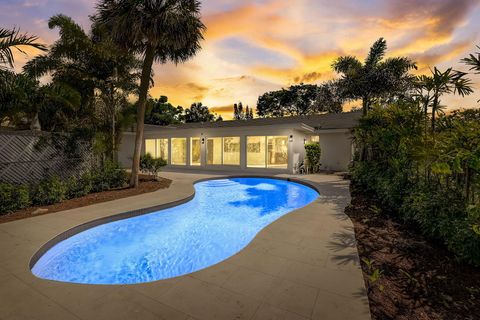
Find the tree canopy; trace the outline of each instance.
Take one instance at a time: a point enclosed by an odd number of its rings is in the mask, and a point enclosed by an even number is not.
[[[404,96],[411,89],[413,76],[408,72],[412,69],[416,69],[416,64],[410,58],[404,57],[396,57],[384,59],[387,49],[387,44],[384,38],[379,38],[372,46],[368,54],[363,63],[354,56],[343,56],[336,59],[332,65],[333,69],[342,76],[337,84],[342,89],[342,93],[345,98],[352,100],[362,99],[363,114],[367,114],[369,109],[375,101],[383,100],[390,100]]]
[[[257,107],[257,114],[261,117],[280,117],[289,116],[308,115],[329,112],[337,113],[342,111],[343,100],[341,96],[336,82],[330,81],[320,85],[306,84],[295,85],[285,89],[265,93],[258,98]]]
[[[222,120],[221,118],[212,113],[207,106],[205,106],[200,102],[193,103],[189,108],[184,108],[180,106],[175,107],[170,103],[168,101],[168,97],[162,96],[157,99],[149,99],[147,102],[147,108],[145,120],[146,124],[160,125],[164,126],[168,125],[184,123],[201,122],[209,122]]]
[[[148,1],[132,0],[101,0],[97,5],[94,20],[96,25],[108,30],[114,42],[133,53],[143,57],[142,69],[137,106],[137,119],[135,144],[133,156],[130,186],[138,187],[138,178],[140,159],[140,154],[142,149],[144,124],[146,104],[151,78],[152,68],[154,61],[165,63],[170,61],[176,64],[190,60],[200,49],[200,43],[203,38],[203,33],[206,28],[200,18],[200,2],[196,0],[165,0],[161,1],[155,0]]]

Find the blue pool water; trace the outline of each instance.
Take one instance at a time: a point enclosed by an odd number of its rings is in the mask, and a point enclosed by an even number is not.
[[[315,190],[302,184],[281,180],[261,178],[231,178],[205,181],[195,184],[196,195],[192,200],[181,205],[148,214],[100,225],[77,234],[57,244],[45,253],[36,263],[32,269],[33,274],[41,278],[67,282],[91,284],[128,284],[148,282],[187,274],[211,266],[237,253],[249,243],[261,229],[287,213],[310,203],[319,196]]]

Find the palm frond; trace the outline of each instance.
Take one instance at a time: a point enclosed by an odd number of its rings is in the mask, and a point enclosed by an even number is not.
[[[337,73],[349,74],[350,73],[358,71],[362,68],[362,64],[356,57],[352,56],[343,56],[338,58],[333,62],[332,67]]]
[[[25,33],[21,34],[19,29],[7,30],[9,29],[0,28],[0,64],[6,64],[12,68],[13,68],[14,64],[14,55],[12,49],[13,48],[26,55],[26,52],[20,47],[25,46],[29,46],[37,49],[43,51],[47,50],[46,46],[37,42],[39,38],[33,35],[29,35]]]
[[[387,48],[387,44],[385,39],[383,38],[379,38],[372,46],[368,55],[365,61],[365,64],[367,68],[373,66],[377,64],[384,58]]]
[[[94,24],[108,29],[115,42],[133,52],[144,54],[147,43],[155,49],[155,61],[162,63],[169,61],[176,63],[186,61],[196,54],[200,48],[200,42],[204,39],[203,34],[206,28],[200,19],[200,2],[196,0],[166,0],[162,1],[152,0],[142,1],[140,5],[137,0],[102,0],[97,6],[97,15],[93,18]]]
[[[469,57],[461,59],[461,63],[462,62],[467,65],[471,67],[470,68],[469,70],[474,71],[477,73],[480,73],[480,52],[476,52],[476,57],[474,54],[470,54]],[[477,46],[478,49],[480,49],[480,46]]]

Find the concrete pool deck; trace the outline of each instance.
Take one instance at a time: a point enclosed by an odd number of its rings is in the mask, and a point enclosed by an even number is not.
[[[343,212],[349,201],[349,183],[336,175],[308,175],[302,176],[278,175],[284,177],[294,177],[316,184],[322,195],[311,204],[284,216],[263,229],[245,249],[221,263],[185,276],[143,284],[110,286],[72,284],[38,279],[30,272],[29,263],[32,256],[46,242],[66,230],[88,221],[120,213],[170,202],[189,197],[193,192],[193,182],[199,179],[221,176],[223,174],[164,172],[160,175],[173,180],[171,188],[150,193],[32,218],[0,224],[0,319],[180,319],[184,320],[237,319],[324,319],[371,319],[362,273],[359,266],[352,223]]]

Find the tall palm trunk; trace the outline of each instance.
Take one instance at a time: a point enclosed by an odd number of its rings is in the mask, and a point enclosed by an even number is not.
[[[150,83],[151,71],[154,59],[154,55],[155,53],[154,48],[149,44],[146,49],[145,54],[143,65],[139,92],[139,96],[137,108],[137,119],[135,143],[130,182],[130,187],[138,187],[138,179],[140,160],[141,153],[143,141],[144,122],[147,96]]]

